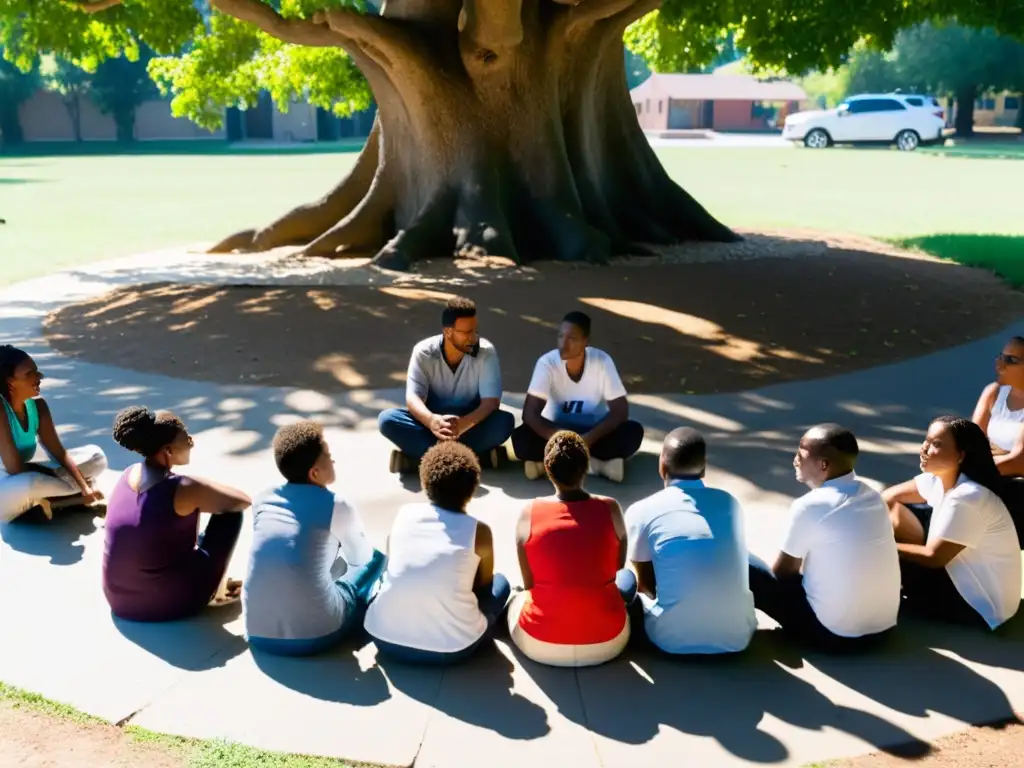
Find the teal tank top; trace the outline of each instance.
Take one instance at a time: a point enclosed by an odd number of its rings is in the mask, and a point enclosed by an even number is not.
[[[30,399],[25,402],[28,423],[27,428],[23,428],[17,416],[5,398],[0,397],[3,402],[16,448],[23,461],[30,462],[36,454],[39,423],[37,403],[34,399]]]

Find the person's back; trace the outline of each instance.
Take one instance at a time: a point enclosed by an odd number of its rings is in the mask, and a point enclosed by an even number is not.
[[[368,563],[373,551],[353,510],[332,491],[318,485],[289,482],[264,492],[254,502],[253,539],[244,596],[246,632],[251,636],[284,640],[318,638],[337,630],[344,618],[345,604],[334,582],[339,574],[332,573],[341,551],[350,566]]]
[[[895,625],[899,608],[899,564],[897,550],[887,506],[881,495],[851,474],[831,481],[809,492],[793,503],[794,526],[784,551],[803,555],[803,582],[808,600],[820,622],[834,634],[846,637],[856,637],[885,631]]]
[[[566,502],[553,498],[534,500],[530,510],[530,535],[525,544],[525,552],[534,578],[529,598],[519,617],[519,627],[533,638],[549,643],[564,645],[579,645],[603,643],[619,636],[626,621],[626,609],[614,580],[619,567],[619,539],[614,529],[607,500],[595,497],[580,501]]]
[[[487,629],[487,623],[473,590],[480,558],[475,552],[477,521],[469,515],[450,511],[428,502],[404,506],[394,521],[388,544],[388,561],[380,589],[367,610],[365,628],[373,637],[392,644],[437,653],[458,652],[478,641]]]
[[[193,599],[190,581],[182,576],[191,564],[190,559],[195,547],[199,520],[198,510],[186,516],[178,515],[175,509],[175,497],[182,478],[174,472],[145,490],[136,491],[129,482],[130,468],[120,478],[108,502],[105,524],[105,539],[102,571],[103,589],[114,613],[122,618],[144,620],[151,615],[174,614],[176,604],[188,605]]]
[[[647,636],[662,650],[676,654],[727,653],[741,651],[747,647],[757,627],[753,596],[749,588],[748,556],[742,510],[735,498],[723,490],[708,488],[699,480],[677,481],[655,494],[633,505],[625,514],[632,561],[652,562],[658,594],[653,600],[641,591]]]

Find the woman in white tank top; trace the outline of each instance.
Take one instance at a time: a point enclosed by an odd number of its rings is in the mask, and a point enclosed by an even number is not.
[[[1014,480],[1008,484],[1004,499],[1016,526],[1020,546],[1024,550],[1024,337],[1013,337],[1005,345],[995,362],[997,380],[986,387],[979,398],[972,420],[984,430],[989,441],[994,460],[1000,474]]]
[[[972,420],[986,432],[997,466],[1002,474],[1008,476],[1024,476],[1024,338],[1014,337],[1005,346],[996,359],[997,380],[984,389],[977,403]]]
[[[379,590],[368,607],[364,625],[382,655],[410,663],[449,664],[467,658],[483,641],[504,610],[510,595],[510,584],[504,576],[493,573],[493,545],[491,529],[465,512],[480,482],[480,463],[473,451],[461,443],[452,441],[435,444],[424,456],[419,467],[421,483],[430,503],[407,505],[398,512],[388,539],[387,564]]]

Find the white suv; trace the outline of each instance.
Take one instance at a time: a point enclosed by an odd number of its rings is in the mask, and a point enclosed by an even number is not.
[[[944,120],[931,109],[929,104],[918,105],[909,101],[918,97],[896,94],[866,95],[849,97],[835,109],[794,113],[786,118],[782,134],[784,139],[803,142],[809,148],[820,149],[836,144],[882,143],[895,144],[901,151],[912,151],[922,144],[939,141],[943,138]]]

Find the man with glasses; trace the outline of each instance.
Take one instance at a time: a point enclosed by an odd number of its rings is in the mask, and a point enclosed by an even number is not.
[[[488,341],[479,337],[476,305],[466,297],[452,297],[442,311],[442,333],[423,340],[414,347],[408,367],[406,390],[406,408],[384,410],[378,420],[380,432],[398,448],[391,453],[390,472],[413,472],[428,449],[440,441],[458,440],[471,448],[486,464],[496,469],[505,443],[514,429],[514,415],[499,409],[502,392],[501,374],[496,350]]]

